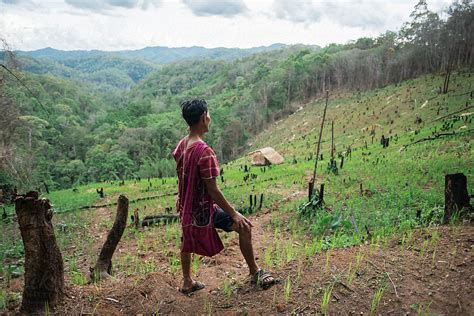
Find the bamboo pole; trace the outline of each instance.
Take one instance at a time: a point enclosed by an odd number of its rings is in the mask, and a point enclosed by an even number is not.
[[[311,180],[311,183],[313,183],[313,187],[314,189],[314,184],[316,177],[318,159],[320,155],[320,147],[323,129],[325,120],[326,112],[328,104],[329,90],[326,90],[326,100],[324,109],[323,116],[320,129],[318,142],[317,145],[317,149],[315,163],[313,174],[313,176]],[[312,189],[308,197],[311,199],[312,193]]]

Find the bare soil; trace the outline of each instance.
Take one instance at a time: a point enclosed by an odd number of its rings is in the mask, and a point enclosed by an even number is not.
[[[227,242],[227,247],[222,253],[212,258],[201,258],[197,279],[205,283],[206,288],[187,297],[178,291],[181,279],[180,271],[174,275],[169,272],[168,262],[151,252],[142,254],[143,260],[156,260],[157,272],[134,276],[118,275],[99,284],[75,285],[66,279],[67,296],[54,312],[61,315],[82,314],[132,315],[169,314],[290,314],[294,313],[311,314],[321,313],[321,304],[325,290],[333,286],[328,309],[330,314],[370,314],[374,293],[381,288],[385,288],[376,314],[415,315],[420,312],[448,315],[474,315],[474,225],[466,223],[460,226],[445,226],[437,228],[438,238],[437,247],[431,248],[426,246],[431,242],[433,228],[414,230],[411,243],[402,246],[400,237],[394,236],[376,243],[369,243],[345,249],[334,249],[328,254],[324,251],[308,259],[302,257],[271,271],[273,275],[282,281],[266,291],[250,285],[247,267],[240,253],[237,236],[234,232]],[[268,212],[252,216],[255,249],[260,265],[264,260],[265,245],[273,236],[269,225],[272,214]],[[119,252],[137,251],[134,242],[121,240]],[[11,282],[9,291],[21,291],[24,279],[18,278]],[[106,229],[98,226],[90,227],[92,233],[105,239]],[[102,209],[97,214],[112,217],[112,210]],[[10,306],[7,313],[18,313],[18,303]],[[84,259],[81,268],[85,271],[93,264]],[[291,288],[285,300],[285,287],[289,279]],[[163,228],[155,227],[156,234],[163,234]],[[357,254],[362,258],[356,270]],[[353,281],[348,280],[352,270]],[[226,285],[233,291],[224,291]],[[103,243],[98,240],[97,250]]]

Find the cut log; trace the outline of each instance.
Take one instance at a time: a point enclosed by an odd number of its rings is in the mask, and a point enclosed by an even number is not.
[[[118,199],[117,214],[113,226],[108,235],[99,255],[98,259],[94,268],[90,268],[90,277],[93,282],[99,281],[110,276],[112,269],[112,257],[117,245],[120,240],[125,229],[128,215],[128,209],[129,203],[128,199],[124,195],[120,195]]]
[[[178,215],[164,214],[160,215],[149,215],[145,216],[142,222],[142,227],[149,226],[150,226],[157,223],[166,223],[171,222],[178,221],[179,217]]]
[[[445,212],[443,221],[445,224],[449,222],[452,216],[455,212],[459,212],[465,207],[470,207],[470,200],[467,189],[467,177],[462,173],[458,173],[456,174],[449,174],[445,176]]]
[[[46,305],[52,308],[59,303],[64,294],[64,272],[62,255],[56,241],[51,220],[53,215],[53,211],[49,202],[47,199],[38,199],[38,193],[33,191],[23,195],[18,196],[15,200],[15,208],[24,246],[25,258],[25,271],[23,296],[20,313],[25,314],[30,314],[43,313]]]

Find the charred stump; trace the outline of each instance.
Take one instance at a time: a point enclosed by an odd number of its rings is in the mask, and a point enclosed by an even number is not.
[[[319,194],[318,198],[321,204],[321,206],[324,200],[324,184],[323,182],[320,186]]]
[[[311,201],[313,193],[314,187],[314,182],[315,181],[311,180],[308,185],[308,201]]]
[[[462,173],[455,174],[449,174],[445,176],[445,211],[443,223],[448,223],[455,212],[459,212],[465,207],[470,207],[470,200],[467,189],[467,177]]]
[[[135,228],[138,229],[139,227],[140,220],[139,217],[139,210],[137,207],[134,211],[134,217],[133,215],[132,219],[134,223]]]
[[[90,276],[91,280],[95,282],[99,281],[110,276],[112,269],[112,257],[117,245],[120,240],[125,229],[128,215],[128,207],[129,203],[128,199],[124,196],[120,195],[118,199],[117,214],[112,228],[109,233],[105,242],[101,250],[97,261],[95,267],[89,269],[91,273]]]
[[[59,303],[64,294],[64,274],[63,259],[55,238],[53,226],[51,220],[53,215],[53,211],[49,202],[47,199],[38,199],[38,193],[33,191],[23,195],[18,196],[15,200],[15,208],[24,246],[25,258],[25,268],[23,297],[21,306],[20,313],[32,314],[44,312],[45,306],[52,308]]]

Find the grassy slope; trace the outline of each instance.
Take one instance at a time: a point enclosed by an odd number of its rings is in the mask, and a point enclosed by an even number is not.
[[[355,93],[339,93],[330,97],[321,149],[324,159],[318,162],[318,182],[326,182],[326,202],[335,210],[342,210],[345,205],[355,212],[370,207],[385,213],[408,208],[413,210],[421,207],[424,211],[443,204],[444,175],[448,173],[463,172],[468,176],[468,188],[472,184],[473,168],[473,151],[469,133],[420,143],[409,147],[404,151],[400,151],[401,146],[432,135],[433,131],[440,131],[444,120],[432,122],[436,118],[466,107],[466,103],[472,105],[468,92],[473,89],[471,77],[466,72],[453,76],[450,92],[446,95],[436,94],[436,88],[442,84],[442,76],[426,76],[374,91]],[[250,171],[258,175],[256,180],[244,182],[241,166],[250,162],[248,157],[243,157],[224,166],[225,183],[221,183],[222,189],[236,205],[243,207],[248,204],[248,195],[263,193],[271,199],[265,198],[265,206],[274,199],[283,198],[298,191],[305,191],[313,170],[314,160],[308,160],[314,155],[324,103],[324,99],[305,105],[286,120],[278,122],[256,137],[250,150],[271,145],[285,157],[285,163],[267,170],[255,167]],[[74,209],[84,205],[103,204],[94,189],[103,187],[106,194],[106,202],[114,201],[119,194],[126,194],[131,200],[141,197],[171,194],[152,203],[158,209],[174,205],[172,193],[176,191],[176,179],[170,178],[165,180],[151,179],[151,189],[146,178],[140,182],[126,181],[124,187],[114,183],[97,183],[78,187],[76,192],[69,190],[56,191],[44,196],[50,199],[58,212]],[[338,176],[327,173],[327,166],[330,153],[330,121],[334,121],[335,148],[337,153],[343,152],[349,145],[353,149],[352,156],[347,158]],[[474,127],[471,122],[457,121],[447,131],[465,131]],[[379,143],[381,135],[393,136],[390,146],[384,150]],[[359,183],[373,194],[370,200],[359,197]],[[372,144],[370,132],[362,129],[373,124],[379,124]],[[416,115],[422,119],[422,124],[415,124]],[[368,150],[363,150],[365,140],[368,144]]]
[[[410,146],[404,151],[400,150],[402,146],[416,140],[431,136],[434,131],[442,132],[443,120],[433,122],[436,118],[472,105],[469,98],[473,80],[469,74],[458,74],[452,84],[452,90],[446,95],[438,95],[435,88],[442,84],[442,77],[428,76],[404,82],[400,85],[362,93],[344,93],[332,96],[328,109],[322,144],[322,152],[325,160],[318,164],[318,182],[324,182],[327,202],[333,210],[354,213],[361,221],[375,227],[390,227],[394,219],[412,219],[418,209],[422,209],[422,215],[428,215],[431,210],[439,213],[444,203],[444,174],[462,172],[468,177],[468,189],[473,187],[474,165],[472,142],[472,133],[423,142]],[[309,180],[315,162],[306,160],[315,150],[315,145],[323,108],[323,101],[307,105],[300,111],[258,136],[251,149],[272,145],[291,162],[296,159],[299,172]],[[343,151],[350,145],[353,150],[352,157],[347,159],[338,176],[331,175],[326,172],[330,150],[330,121],[334,121],[335,144],[337,152]],[[474,128],[470,120],[464,121],[448,120],[452,125],[445,132],[464,131]],[[393,136],[390,147],[383,149],[379,142],[381,135]],[[370,190],[371,199],[360,197],[359,190],[359,183],[363,183],[364,189]],[[370,132],[363,129],[374,124],[379,124],[372,144]],[[422,120],[422,124],[416,124],[415,120],[418,115]],[[368,144],[368,150],[363,150],[365,140]],[[472,112],[471,108],[464,112]]]
[[[248,206],[248,195],[264,193],[264,210],[273,210],[269,231],[276,238],[282,230],[282,217],[290,219],[286,222],[290,236],[287,241],[269,237],[261,242],[265,244],[264,265],[270,268],[280,266],[300,256],[309,256],[322,248],[346,246],[360,242],[366,233],[354,234],[352,228],[341,226],[331,234],[331,222],[340,217],[344,224],[354,213],[359,229],[367,225],[377,238],[382,238],[396,229],[404,230],[418,225],[415,219],[416,210],[421,210],[423,219],[438,219],[442,215],[444,175],[448,173],[463,172],[468,176],[468,187],[472,190],[474,170],[472,134],[458,135],[420,143],[409,147],[404,151],[399,150],[402,145],[431,135],[434,130],[440,131],[443,121],[432,122],[435,118],[472,105],[468,92],[472,89],[472,79],[466,74],[457,74],[453,76],[450,92],[446,95],[438,95],[435,88],[442,84],[442,77],[427,76],[375,91],[331,95],[326,122],[335,121],[335,141],[337,152],[343,151],[350,144],[353,150],[352,157],[346,159],[344,167],[337,176],[326,172],[330,145],[330,129],[327,123],[323,135],[322,152],[325,159],[319,163],[318,182],[324,182],[327,211],[321,213],[303,225],[297,220],[296,209],[306,198],[307,183],[311,175],[314,161],[307,159],[315,149],[315,141],[321,118],[323,101],[308,104],[287,119],[277,123],[255,139],[252,149],[271,145],[286,157],[286,163],[266,169],[252,167],[251,172],[257,175],[256,179],[245,182],[242,166],[249,163],[248,157],[243,157],[223,167],[225,182],[220,184],[226,196],[239,207]],[[125,194],[131,200],[146,196],[167,195],[159,198],[131,204],[131,209],[139,208],[142,215],[163,213],[165,207],[174,206],[177,179],[170,178],[165,181],[153,178],[151,190],[146,178],[140,182],[126,181],[124,185],[101,183],[79,187],[77,191],[67,190],[53,192],[46,197],[50,198],[59,214],[54,217],[60,247],[65,253],[68,278],[72,284],[81,284],[83,275],[77,264],[86,256],[91,263],[97,252],[95,249],[113,218],[101,216],[101,211],[84,212],[60,213],[85,205],[114,202],[119,194]],[[117,271],[128,271],[127,275],[148,273],[157,269],[152,262],[139,259],[150,247],[162,254],[173,275],[180,267],[172,248],[179,244],[179,226],[169,225],[161,238],[150,244],[144,243],[144,237],[154,238],[156,231],[130,232],[124,236],[124,243],[132,241],[137,250],[118,256]],[[14,225],[2,224],[1,231],[0,258],[4,264],[0,273],[7,281],[21,264],[21,239]],[[465,131],[473,128],[472,122],[456,121],[447,131]],[[389,147],[384,149],[378,144],[381,134],[394,136]],[[361,130],[371,124],[380,124],[372,145],[369,132]],[[307,242],[294,246],[293,240],[304,239],[307,231],[314,232]],[[99,199],[95,189],[103,186],[106,194],[105,202]],[[359,195],[359,183],[363,183],[365,195]],[[418,126],[414,123],[417,115],[424,121]],[[362,149],[365,139],[369,145],[367,150]],[[2,289],[3,300],[8,296]],[[60,231],[65,224],[68,228]]]

